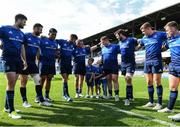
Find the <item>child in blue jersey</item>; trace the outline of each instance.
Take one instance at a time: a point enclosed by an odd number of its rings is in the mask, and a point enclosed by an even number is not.
[[[147,22],[143,24],[140,29],[144,35],[144,37],[143,38],[139,40],[139,44],[137,48],[139,48],[143,46],[145,46],[146,55],[145,58],[146,59],[144,63],[144,72],[146,75],[146,79],[148,86],[149,102],[145,105],[142,107],[153,107],[154,110],[158,110],[162,108],[162,102],[163,88],[161,82],[161,75],[163,72],[162,60],[161,49],[163,43],[167,38],[166,34],[165,32],[157,31],[153,30],[151,24]],[[156,87],[158,99],[157,103],[155,106],[154,99],[154,91],[153,82],[155,83],[157,87]]]
[[[75,96],[76,98],[83,97],[82,92],[83,83],[85,74],[86,74],[86,70],[85,61],[87,55],[91,53],[89,52],[96,50],[99,46],[100,45],[96,45],[90,48],[90,46],[86,46],[84,45],[82,40],[77,40],[76,43],[76,47],[74,51],[73,52],[73,58],[74,56],[73,65],[74,72],[76,79],[76,96]]]
[[[42,88],[40,84],[40,79],[38,66],[36,64],[36,58],[39,52],[40,45],[40,41],[41,41],[39,37],[38,37],[42,32],[43,26],[41,24],[37,23],[33,26],[33,32],[31,33],[26,33],[25,36],[25,42],[26,58],[28,67],[26,69],[21,71],[20,74],[21,74],[20,77],[21,82],[20,91],[22,97],[23,103],[23,107],[28,108],[32,106],[28,103],[28,101],[26,93],[26,87],[28,79],[28,75],[32,75],[31,76],[33,79],[35,84],[35,88],[38,100],[39,103],[40,101],[40,105],[48,106],[52,105],[44,100],[42,93]]]
[[[100,98],[101,90],[101,86],[100,88],[101,82],[101,78],[100,77],[102,73],[102,68],[97,64],[95,67],[95,86],[96,98],[99,99]]]
[[[102,50],[101,48],[102,56],[103,68],[104,76],[105,74],[107,79],[108,85],[109,97],[107,98],[112,98],[112,81],[114,85],[115,98],[115,101],[119,101],[119,87],[118,76],[119,72],[118,61],[117,56],[120,51],[119,50],[119,45],[115,44],[111,44],[107,36],[102,36],[100,40],[102,45],[103,45]]]
[[[5,102],[5,106],[4,111],[9,113],[9,117],[13,118],[14,119],[18,119],[22,117],[16,113],[14,107],[14,90],[16,82],[18,78],[19,74],[23,68],[22,62],[24,65],[24,69],[28,68],[27,67],[25,52],[24,45],[24,33],[19,29],[23,29],[26,24],[27,18],[25,15],[21,14],[17,14],[15,17],[15,24],[12,26],[4,26],[0,27],[0,38],[2,41],[2,58],[4,62],[5,75],[6,75],[7,80],[7,84]]]
[[[88,90],[87,88],[87,96],[86,94],[85,98],[93,98],[94,94],[93,96],[94,92],[94,79],[95,67],[91,64],[93,64],[94,60],[93,58],[89,58],[88,61],[88,65],[86,67],[86,74],[85,79],[87,86]],[[91,96],[90,94],[91,91]]]
[[[130,100],[134,99],[133,98],[133,91],[132,78],[135,71],[135,64],[136,66],[135,59],[135,49],[138,44],[137,41],[137,39],[132,37],[127,37],[127,32],[125,30],[121,29],[119,29],[119,30],[115,32],[115,35],[118,40],[119,40],[119,44],[121,56],[121,71],[123,76],[124,76],[126,83],[126,95],[125,104],[126,106],[130,105]]]
[[[100,72],[101,73],[96,76],[95,75],[95,79],[98,79],[100,82],[100,86],[102,83],[102,88],[103,94],[102,98],[104,99],[108,99],[107,96],[107,81],[106,76],[104,76],[103,68],[102,61],[101,59],[97,61],[97,64],[96,62],[98,69],[99,67]]]
[[[169,82],[170,92],[168,106],[165,108],[161,110],[158,110],[158,112],[165,112],[169,113],[172,112],[173,109],[178,95],[178,88],[180,81],[180,34],[178,29],[178,25],[175,21],[171,21],[166,24],[165,27],[164,27],[169,38],[165,44],[164,48],[169,49],[170,49],[171,63],[169,65]],[[178,114],[174,116],[170,116],[168,117],[176,121],[180,121],[180,114]]]
[[[56,40],[60,47],[60,72],[63,79],[63,93],[64,99],[68,101],[68,102],[72,102],[73,101],[70,96],[69,94],[68,87],[68,80],[69,74],[72,74],[72,54],[75,48],[75,42],[78,38],[77,35],[73,34],[71,34],[69,40],[58,39]]]
[[[44,82],[46,82],[45,87],[45,98],[44,96],[45,101],[51,102],[54,100],[50,99],[49,94],[51,85],[51,81],[53,77],[56,73],[55,63],[57,50],[58,47],[56,42],[55,40],[57,32],[57,30],[53,28],[52,27],[49,31],[49,38],[43,37],[42,39],[41,37],[40,52],[40,60],[39,65],[41,80],[41,85],[43,89]]]

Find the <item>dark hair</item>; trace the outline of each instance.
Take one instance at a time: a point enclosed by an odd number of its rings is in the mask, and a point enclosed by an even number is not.
[[[94,59],[91,57],[87,60],[90,61],[94,62]]]
[[[27,20],[27,17],[25,15],[21,14],[17,14],[15,17],[15,22],[19,20]]]
[[[127,31],[123,29],[118,29],[120,30],[115,31],[114,35],[118,34],[119,36],[121,34],[125,36],[128,36]]]
[[[110,39],[106,36],[103,36],[99,39],[102,40]]]
[[[140,30],[148,28],[152,28],[152,26],[149,22],[145,22],[140,28]]]
[[[69,36],[77,40],[78,38],[79,37],[75,34],[72,34]]]
[[[167,23],[164,27],[164,28],[169,27],[173,27],[177,29],[178,29],[178,25],[176,21],[171,21]]]
[[[44,28],[43,27],[40,23],[39,23],[37,23],[33,25],[33,28],[40,27]]]
[[[57,33],[57,30],[55,28],[51,28],[49,31],[49,33]]]

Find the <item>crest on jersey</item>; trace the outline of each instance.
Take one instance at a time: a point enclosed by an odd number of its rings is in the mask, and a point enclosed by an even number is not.
[[[31,41],[31,38],[28,38],[29,41]]]
[[[13,32],[11,31],[7,32],[10,34],[13,34]]]

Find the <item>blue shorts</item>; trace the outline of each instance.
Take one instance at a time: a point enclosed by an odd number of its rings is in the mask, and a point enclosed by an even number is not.
[[[69,64],[65,65],[67,64],[60,64],[60,73],[62,74],[66,73],[67,74],[72,74],[72,65],[67,65]]]
[[[55,75],[56,73],[55,65],[42,65],[40,62],[39,67],[40,74],[41,76],[46,75]]]
[[[134,63],[123,63],[122,61],[121,66],[121,71],[122,75],[124,75],[125,77],[126,73],[129,73],[134,74],[135,70],[135,68],[136,64]]]
[[[88,81],[91,79],[87,78],[86,79],[86,83],[88,87],[93,87],[94,86],[94,82],[93,81],[91,82]]]
[[[28,63],[28,66],[26,70],[22,70],[20,74],[25,75],[34,74],[38,74],[39,72],[38,65],[37,67],[36,63],[35,63],[31,62],[33,63]]]
[[[151,73],[156,74],[164,73],[163,72],[163,66],[161,61],[153,61],[151,62],[145,62],[144,65],[144,73],[151,74]]]
[[[96,79],[95,81],[95,85],[101,85],[101,80],[100,79]]]
[[[74,66],[74,74],[82,75],[86,75],[86,67],[84,66]]]
[[[105,75],[112,74],[117,74],[117,76],[119,72],[118,65],[117,67],[113,67],[105,68],[103,66],[103,72]]]
[[[22,72],[23,67],[22,60],[20,59],[15,59],[11,58],[13,59],[7,58],[9,59],[3,59],[3,63],[5,63],[3,65],[5,73],[6,72],[16,72],[16,74],[20,74],[21,70]]]
[[[180,78],[180,66],[176,66],[172,63],[170,63],[169,66],[169,74],[170,74],[176,77]]]

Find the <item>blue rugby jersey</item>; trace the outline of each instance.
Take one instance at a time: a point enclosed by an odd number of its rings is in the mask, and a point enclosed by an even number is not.
[[[116,69],[118,66],[118,61],[117,56],[120,51],[119,52],[119,48],[120,50],[119,45],[115,44],[110,44],[106,46],[103,46],[101,51],[102,53],[103,67],[103,69],[108,69],[108,70],[115,67]]]
[[[35,62],[37,53],[40,47],[41,39],[40,38],[36,36],[31,33],[26,33],[25,36],[25,42],[26,46],[25,47],[26,53],[26,57],[27,63],[34,63]]]
[[[135,63],[135,55],[134,51],[135,53],[135,48],[138,44],[137,43],[137,39],[132,37],[130,37],[126,38],[126,39],[119,42],[121,57],[121,61],[127,63],[131,63],[129,62],[134,63]]]
[[[67,41],[69,40],[57,39],[59,40],[56,40],[60,47],[60,53],[61,63],[62,67],[64,65],[71,65],[72,59],[72,54],[75,48],[75,44],[71,42]]]
[[[95,73],[95,66],[91,65],[87,65],[86,68],[86,81],[90,79],[92,75],[92,73]]]
[[[75,66],[79,66],[80,68],[80,66],[84,67],[85,65],[85,61],[86,55],[90,54],[90,47],[83,48],[79,48],[77,46],[73,52],[74,61],[73,61]]]
[[[178,36],[174,36],[167,40],[167,43],[165,43],[166,48],[169,48],[170,50],[171,59],[171,63],[175,66],[176,66],[180,67],[180,35],[176,35]]]
[[[54,65],[55,63],[56,49],[57,51],[58,46],[55,40],[52,40],[48,38],[41,38],[40,51],[40,63],[42,63],[44,65]]]
[[[146,36],[145,36],[141,39],[139,39],[140,44],[141,46],[145,46],[146,54],[146,62],[151,61],[161,61],[162,59],[161,50],[163,43],[163,41],[167,40],[167,36],[165,32],[158,31],[154,32],[152,35]]]
[[[3,26],[1,27],[0,28],[0,37],[2,41],[3,46],[2,49],[3,50],[2,55],[3,59],[10,59],[12,58],[21,59],[21,48],[23,43],[24,45],[24,33],[19,29],[15,28],[12,26]]]

